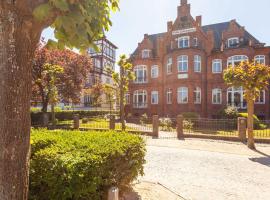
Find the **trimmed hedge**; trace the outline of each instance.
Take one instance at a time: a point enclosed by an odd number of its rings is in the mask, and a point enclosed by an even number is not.
[[[72,200],[86,199],[97,200],[105,199],[107,194],[108,189],[112,186],[120,187],[120,191],[124,191],[139,175],[143,175],[143,165],[145,162],[145,143],[141,137],[126,133],[106,132],[91,132],[69,131],[50,131],[43,129],[38,130],[33,130],[31,137],[32,149],[30,171],[30,195],[29,199],[34,200]]]
[[[62,111],[58,112],[55,112],[56,119],[57,119],[60,121],[69,120],[73,120],[73,116],[76,114],[78,114],[80,117],[80,119],[84,118],[88,118],[100,116],[104,116],[110,113],[110,111]],[[41,112],[31,112],[31,116],[32,124],[41,124],[42,120],[42,117],[43,113]],[[116,111],[112,111],[112,114],[117,114],[120,112]],[[51,114],[49,113],[50,118],[51,118]]]

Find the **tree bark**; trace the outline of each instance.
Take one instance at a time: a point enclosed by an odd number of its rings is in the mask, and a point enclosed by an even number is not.
[[[254,135],[253,132],[254,121],[253,117],[254,113],[254,100],[251,99],[253,98],[248,98],[247,103],[248,109],[247,107],[248,113],[248,118],[247,122],[248,130],[247,129],[248,133],[248,147],[251,149],[255,149]]]
[[[31,60],[33,57],[35,49],[40,37],[42,28],[36,29],[29,17],[23,11],[18,9],[15,5],[18,1],[1,1],[0,4],[0,113],[1,117],[0,124],[0,200],[28,200],[28,181],[30,149],[30,111],[31,83]]]
[[[124,113],[124,90],[123,79],[122,81],[124,74],[124,72],[123,67],[120,67],[120,80],[121,78],[120,83],[120,117],[122,129],[123,132],[124,130],[125,132],[126,128]]]

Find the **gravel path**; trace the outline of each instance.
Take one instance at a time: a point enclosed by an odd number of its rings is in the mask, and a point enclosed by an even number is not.
[[[223,143],[204,142],[199,146],[197,141],[192,142],[188,141],[187,144],[183,141],[169,141],[170,144],[175,143],[175,145],[165,145],[167,141],[156,140],[150,144],[147,148],[148,152],[146,158],[147,162],[145,168],[145,175],[142,180],[155,182],[159,182],[173,191],[187,199],[202,200],[243,200],[270,200],[270,157],[247,150],[244,145]],[[212,149],[200,147],[207,146],[209,147],[214,146],[219,146],[219,152],[216,152]],[[231,145],[233,153],[227,150]],[[222,148],[226,148],[225,152],[220,151]],[[180,145],[185,143],[183,149]],[[159,141],[164,144],[158,145]],[[237,153],[237,149],[239,149],[240,154]],[[191,146],[195,144],[197,146]],[[269,149],[269,145],[266,149]]]

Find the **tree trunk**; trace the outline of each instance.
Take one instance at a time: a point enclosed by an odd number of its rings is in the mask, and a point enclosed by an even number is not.
[[[52,122],[52,126],[54,130],[56,125],[55,112],[55,105],[53,104],[51,104],[51,108]]]
[[[32,22],[25,19],[25,13],[20,13],[15,7],[15,1],[1,1],[0,6],[0,113],[1,117],[0,124],[0,200],[28,200],[28,176],[29,168],[30,146],[30,111],[31,83],[31,64],[30,62],[33,57],[35,49],[40,37],[41,31],[33,35],[34,30]]]
[[[249,98],[247,101],[248,106],[247,111],[248,109],[248,118],[247,122],[248,130],[248,147],[251,149],[255,149],[255,144],[254,140],[253,127],[254,121],[253,117],[254,113],[254,100],[251,99],[253,98]]]
[[[120,83],[121,81],[120,86],[120,117],[122,129],[122,131],[125,131],[126,129],[126,127],[124,115],[124,87],[122,77],[123,79],[124,74],[123,67],[120,67],[120,80],[121,78]]]

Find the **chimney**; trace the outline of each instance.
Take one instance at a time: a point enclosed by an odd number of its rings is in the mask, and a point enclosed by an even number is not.
[[[181,0],[181,5],[187,5],[187,0]]]
[[[190,14],[190,4],[187,3],[187,0],[181,0],[181,4],[182,5],[178,6],[178,17],[186,16]]]
[[[196,16],[196,24],[199,26],[203,25],[202,24],[202,16]]]
[[[167,23],[167,32],[171,31],[173,28],[173,23],[174,22],[170,21],[168,22]]]

